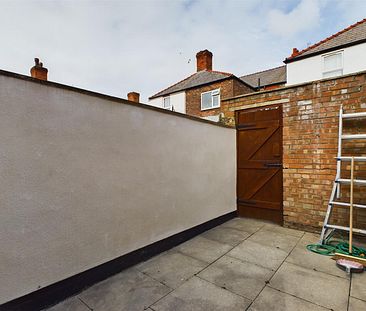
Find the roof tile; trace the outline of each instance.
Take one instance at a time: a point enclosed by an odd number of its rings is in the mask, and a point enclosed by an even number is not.
[[[195,73],[188,77],[169,87],[165,89],[150,97],[150,99],[168,95],[177,92],[182,91],[187,89],[205,84],[219,81],[225,79],[229,77],[234,77],[234,75],[230,73],[223,72],[217,71],[210,71],[204,70]]]
[[[240,79],[254,88],[258,88],[258,79],[260,79],[260,86],[264,87],[263,86],[275,84],[286,83],[286,65],[274,68],[273,68],[263,71],[258,72],[240,77]]]

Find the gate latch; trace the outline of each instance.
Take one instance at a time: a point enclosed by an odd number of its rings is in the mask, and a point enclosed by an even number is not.
[[[265,163],[264,166],[267,167],[282,167],[282,163]]]

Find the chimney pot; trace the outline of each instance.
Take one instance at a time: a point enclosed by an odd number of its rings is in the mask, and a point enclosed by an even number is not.
[[[35,61],[35,65],[30,69],[31,76],[34,78],[47,81],[47,79],[48,69],[43,67],[43,63],[41,62],[40,64],[39,58],[35,58],[34,61]]]
[[[138,103],[140,102],[140,94],[136,92],[129,92],[127,95],[129,101],[135,102]]]
[[[202,51],[201,51],[196,54],[197,66],[197,72],[205,70],[212,70],[212,60],[213,54],[209,51],[207,49]]]

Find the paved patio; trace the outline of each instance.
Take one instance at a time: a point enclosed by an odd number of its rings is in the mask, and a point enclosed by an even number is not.
[[[306,250],[305,245],[318,241],[318,235],[306,233],[255,220],[235,218],[174,248],[91,287],[79,294],[55,306],[47,311],[70,310],[74,311],[143,310],[155,311],[178,310],[224,310],[277,311],[281,310],[298,311],[344,310],[355,311],[366,310],[366,273],[349,276],[335,266],[335,262],[328,257],[315,254]]]

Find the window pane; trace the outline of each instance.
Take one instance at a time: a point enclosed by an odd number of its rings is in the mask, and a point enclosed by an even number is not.
[[[342,54],[340,53],[332,55],[331,55],[324,57],[324,71],[329,71],[337,69],[340,69],[342,66]]]
[[[212,97],[210,92],[202,94],[202,100],[201,105],[202,109],[207,109],[212,107]]]
[[[170,97],[166,97],[164,98],[163,99],[163,108],[170,108]]]
[[[213,101],[213,107],[219,107],[220,103],[219,102],[219,95],[215,95],[212,97]]]

